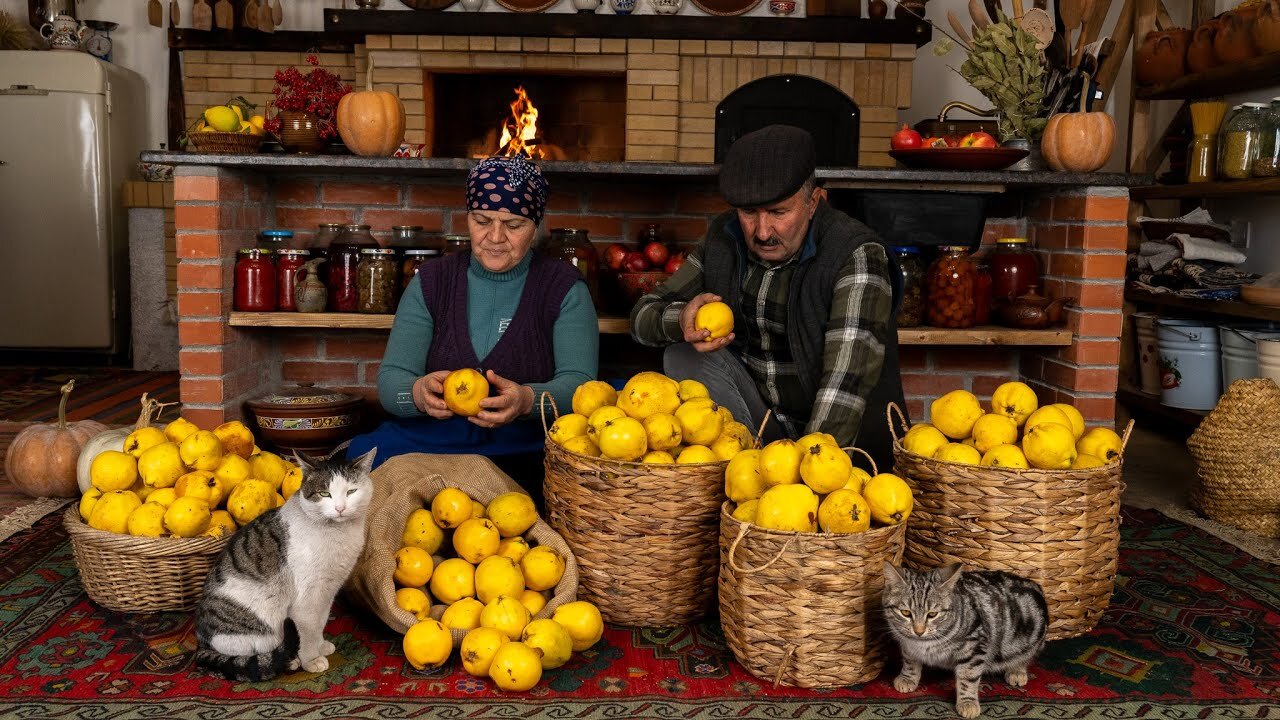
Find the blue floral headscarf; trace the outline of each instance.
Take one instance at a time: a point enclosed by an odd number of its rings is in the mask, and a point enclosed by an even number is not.
[[[467,205],[468,210],[482,210],[503,211],[530,218],[536,226],[542,221],[548,197],[549,186],[540,169],[522,157],[491,157],[481,161],[469,174],[466,185]]]

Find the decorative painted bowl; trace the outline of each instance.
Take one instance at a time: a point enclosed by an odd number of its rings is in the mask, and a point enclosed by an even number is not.
[[[174,166],[170,164],[145,162],[139,161],[137,165],[140,174],[143,179],[150,182],[164,182],[173,180]]]
[[[297,450],[310,454],[324,456],[356,433],[360,422],[363,399],[356,395],[340,391],[302,385],[271,393],[247,402],[248,407],[255,417],[257,433],[277,448],[286,452]]]
[[[782,16],[791,15],[795,10],[797,4],[795,0],[770,0],[768,7],[771,13]]]
[[[619,284],[629,305],[633,305],[644,295],[652,291],[661,283],[671,277],[671,273],[656,271],[647,271],[643,272],[621,272],[617,274]]]

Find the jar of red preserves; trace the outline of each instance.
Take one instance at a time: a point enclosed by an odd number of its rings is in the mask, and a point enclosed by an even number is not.
[[[297,311],[294,294],[295,282],[302,267],[310,258],[310,251],[303,249],[283,249],[278,252],[276,261],[277,275],[277,306],[280,311]]]
[[[1029,250],[1027,238],[1003,238],[998,240],[995,250],[990,253],[988,260],[992,281],[991,296],[993,305],[999,307],[1027,293],[1031,287],[1040,285],[1041,279],[1039,264],[1036,255]]]
[[[989,323],[992,303],[992,278],[987,261],[983,260],[977,263],[977,272],[975,284],[974,319],[974,325],[985,325]]]
[[[353,224],[344,226],[341,236],[329,247],[328,272],[329,312],[359,312],[359,301],[357,269],[361,256],[361,251],[378,247],[370,232],[370,226]]]
[[[271,251],[258,248],[243,248],[238,251],[234,274],[233,306],[235,310],[247,312],[268,312],[276,309],[277,301],[277,284],[276,269],[271,257]]]
[[[947,328],[965,328],[974,325],[975,297],[978,271],[964,246],[945,246],[940,249],[940,254],[931,264],[926,274],[926,285],[928,293],[926,315],[929,325]]]

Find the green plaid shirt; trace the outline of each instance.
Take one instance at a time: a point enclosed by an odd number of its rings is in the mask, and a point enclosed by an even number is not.
[[[839,273],[825,331],[821,380],[816,398],[804,395],[786,332],[787,312],[791,279],[797,265],[813,251],[812,229],[802,250],[784,263],[771,267],[749,254],[743,281],[743,301],[739,310],[747,319],[747,327],[734,328],[741,359],[755,381],[760,394],[791,437],[818,431],[830,433],[845,445],[856,440],[868,396],[878,380],[885,355],[885,342],[869,328],[891,328],[892,288],[889,278],[889,263],[883,246],[868,242],[853,250]],[[688,301],[704,291],[701,244],[670,279],[640,299],[632,316],[632,335],[638,342],[651,346],[663,346],[684,341],[679,322],[680,312]]]

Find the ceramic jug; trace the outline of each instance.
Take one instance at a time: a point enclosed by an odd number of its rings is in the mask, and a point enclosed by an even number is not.
[[[40,33],[49,43],[52,50],[80,50],[82,36],[86,29],[79,21],[72,17],[65,15],[59,15],[50,23],[46,23],[40,27]]]
[[[315,258],[304,263],[300,271],[295,275],[294,286],[295,307],[298,312],[323,312],[326,306],[327,298],[327,291],[325,286],[319,279],[318,268],[319,264],[325,262],[325,258]]]

